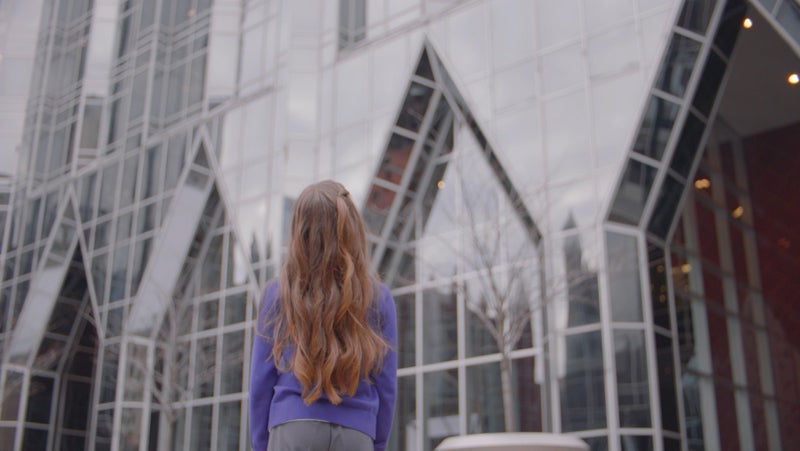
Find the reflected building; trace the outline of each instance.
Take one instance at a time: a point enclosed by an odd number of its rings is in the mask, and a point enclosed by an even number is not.
[[[800,447],[800,325],[792,310],[800,267],[796,171],[800,168],[800,90],[788,77],[800,71],[800,5],[794,0],[570,0],[524,1],[346,0],[10,0],[0,4],[0,163],[0,442],[12,450],[248,450],[247,419],[249,356],[261,288],[281,268],[294,200],[309,183],[332,177],[348,186],[368,225],[374,269],[393,290],[398,312],[399,393],[390,450],[433,450],[446,436],[513,429],[575,434],[597,450],[793,449]]]

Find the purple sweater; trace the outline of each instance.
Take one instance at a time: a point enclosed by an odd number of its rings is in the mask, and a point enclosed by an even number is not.
[[[264,334],[258,333],[279,295],[278,282],[273,282],[266,288],[260,312],[260,316],[252,352],[249,404],[249,424],[252,449],[256,451],[266,451],[270,429],[285,422],[302,419],[321,420],[357,430],[371,437],[376,451],[381,451],[386,448],[393,418],[397,380],[396,376],[397,364],[397,336],[395,303],[387,287],[381,283],[378,298],[379,323],[382,335],[390,345],[389,353],[384,357],[382,370],[370,378],[370,382],[361,381],[354,396],[343,396],[340,405],[331,404],[324,393],[320,399],[308,406],[303,403],[301,385],[291,372],[278,372],[271,357],[272,343],[262,335],[270,336],[270,329]]]

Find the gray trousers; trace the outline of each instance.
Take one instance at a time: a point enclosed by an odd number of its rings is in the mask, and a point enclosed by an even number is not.
[[[373,451],[374,447],[373,439],[359,431],[323,421],[307,420],[298,420],[281,424],[273,428],[270,433],[267,451]]]

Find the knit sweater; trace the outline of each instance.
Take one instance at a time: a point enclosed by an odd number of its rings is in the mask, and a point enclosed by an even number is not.
[[[332,404],[324,393],[321,398],[306,407],[302,397],[302,387],[292,372],[282,372],[278,370],[272,357],[271,330],[263,327],[279,297],[278,282],[272,282],[267,286],[262,303],[252,351],[249,404],[249,422],[251,445],[254,451],[265,451],[268,443],[270,429],[285,422],[303,419],[324,421],[360,431],[373,439],[375,451],[381,451],[386,448],[392,423],[397,385],[397,336],[395,303],[387,287],[381,283],[378,295],[378,318],[373,318],[373,327],[380,331],[390,347],[384,358],[381,370],[371,376],[369,381],[362,380],[353,396],[342,395],[342,401],[337,405]]]

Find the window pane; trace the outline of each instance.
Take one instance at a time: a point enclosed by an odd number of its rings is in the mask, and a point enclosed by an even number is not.
[[[217,440],[217,450],[235,450],[239,449],[240,430],[239,426],[241,418],[241,401],[225,403],[220,405],[219,422],[219,426]]]
[[[607,233],[609,285],[610,301],[612,309],[612,321],[642,321],[642,303],[636,238],[615,233]]]
[[[612,221],[625,223],[637,226],[640,219],[656,173],[656,169],[650,166],[632,159],[630,159],[619,187],[611,211],[609,218]]]
[[[423,436],[426,443],[426,449],[433,449],[446,437],[460,434],[458,415],[459,410],[458,397],[458,370],[447,370],[424,375],[424,411],[425,419],[423,424],[425,428]]]
[[[606,427],[604,377],[602,343],[600,331],[575,335],[565,337],[565,351],[564,374],[560,380],[562,428],[565,432]]]
[[[652,96],[649,103],[644,117],[640,126],[637,138],[633,150],[643,155],[659,160],[661,159],[671,132],[679,109],[678,105],[656,96]]]
[[[192,433],[190,439],[190,449],[198,451],[210,450],[211,446],[211,434],[212,406],[207,406],[195,407],[192,412]]]
[[[618,330],[614,332],[616,370],[620,427],[647,427],[651,426],[650,415],[650,402],[644,332],[639,330]]]
[[[687,177],[690,171],[692,165],[699,150],[699,145],[705,129],[705,123],[693,113],[689,113],[674,152],[670,168],[682,176]]]
[[[457,312],[456,293],[450,284],[442,287],[427,289],[423,292],[422,306],[423,310],[423,354],[425,364],[450,360],[457,358]]]
[[[676,210],[684,189],[683,184],[669,174],[665,179],[661,190],[656,200],[655,208],[648,226],[648,230],[661,238],[665,238],[675,218]]]
[[[684,96],[688,81],[694,67],[695,61],[700,48],[700,43],[689,38],[680,35],[674,34],[669,47],[665,54],[664,60],[661,64],[662,71],[659,76],[656,85],[657,88],[680,97]]]

